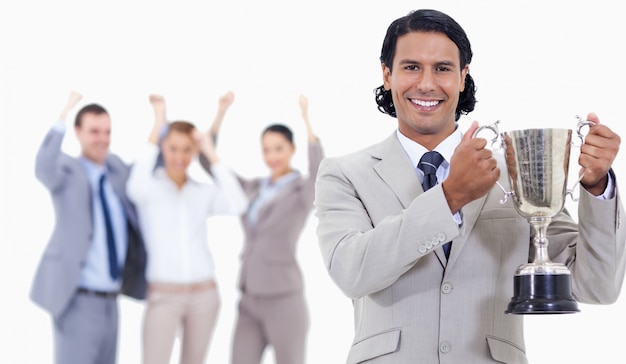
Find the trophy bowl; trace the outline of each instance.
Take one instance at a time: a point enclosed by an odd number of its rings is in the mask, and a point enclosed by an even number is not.
[[[511,190],[507,190],[497,182],[498,187],[505,193],[501,203],[505,203],[511,196],[517,213],[526,218],[531,226],[533,233],[533,261],[519,266],[514,273],[514,294],[505,312],[509,314],[555,314],[579,312],[578,305],[571,292],[571,273],[565,265],[551,261],[548,252],[547,229],[553,218],[562,211],[567,195],[572,195],[572,189],[567,190],[567,181],[572,140],[572,129],[555,129],[545,128],[517,130],[500,133],[498,129],[499,120],[492,125],[481,126],[474,133],[474,137],[485,128],[495,133],[492,144],[500,138],[502,146],[505,151],[505,157]],[[578,117],[577,134],[582,144],[584,137],[580,129],[586,126],[592,126],[593,122]],[[578,183],[583,177],[579,176]]]
[[[576,301],[572,296],[570,271],[565,265],[551,261],[548,254],[548,242],[546,231],[553,217],[563,209],[567,194],[567,180],[571,146],[572,129],[527,129],[506,132],[502,133],[506,162],[512,190],[513,203],[517,212],[528,220],[533,230],[534,262],[520,265],[514,274],[514,293],[505,313],[518,314],[572,313],[579,312]]]

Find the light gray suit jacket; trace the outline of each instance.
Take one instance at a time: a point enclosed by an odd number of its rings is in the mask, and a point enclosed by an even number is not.
[[[513,275],[518,266],[529,261],[532,254],[530,229],[528,221],[516,213],[511,201],[501,206],[502,191],[496,187],[485,196],[462,208],[463,223],[461,227],[454,221],[440,184],[424,193],[415,171],[395,134],[381,143],[349,155],[323,160],[318,173],[315,204],[319,221],[317,232],[322,255],[331,278],[346,295],[354,301],[355,337],[346,363],[526,363],[522,316],[504,314],[513,292]],[[604,304],[615,302],[621,289],[626,265],[624,214],[618,195],[611,200],[599,200],[582,189],[579,204],[579,226],[564,212],[555,217],[548,231],[550,255],[553,261],[567,264],[572,274],[573,293],[579,302]],[[504,159],[498,158],[502,186],[509,186]],[[453,240],[450,258],[447,263],[441,245]]]
[[[64,134],[51,129],[47,134],[36,156],[35,175],[49,191],[52,199],[55,215],[55,226],[38,266],[31,289],[30,296],[32,300],[56,318],[62,315],[78,287],[93,233],[91,188],[84,168],[78,159],[67,155],[60,150]],[[125,184],[129,174],[129,168],[118,156],[110,155],[105,162],[109,173],[109,180],[122,203],[128,220],[128,248],[126,261],[122,274],[123,280],[122,293],[137,299],[145,298],[146,286],[144,273],[146,260],[145,250],[137,221],[136,212],[127,197]]]

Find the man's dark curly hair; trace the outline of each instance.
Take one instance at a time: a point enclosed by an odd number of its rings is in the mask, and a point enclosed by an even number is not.
[[[411,12],[407,15],[397,19],[388,27],[381,51],[380,61],[388,67],[391,71],[396,49],[397,38],[411,32],[438,32],[444,34],[455,43],[459,50],[461,68],[471,63],[472,52],[470,43],[465,32],[459,24],[449,16],[439,11],[428,9],[424,9]],[[458,121],[461,115],[473,111],[476,101],[475,95],[476,87],[471,76],[467,72],[464,91],[460,93],[459,100],[455,113],[455,121]],[[393,103],[391,91],[386,90],[382,84],[374,90],[376,102],[380,111],[397,118],[395,107]]]

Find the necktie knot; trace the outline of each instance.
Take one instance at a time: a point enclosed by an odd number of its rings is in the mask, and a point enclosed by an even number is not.
[[[421,170],[424,172],[424,179],[423,183],[424,191],[434,186],[437,182],[436,172],[438,168],[444,160],[443,156],[439,153],[435,151],[429,151],[422,156],[417,166]]]

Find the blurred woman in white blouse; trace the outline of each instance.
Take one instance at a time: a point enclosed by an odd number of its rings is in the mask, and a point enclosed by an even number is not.
[[[181,364],[204,364],[220,305],[213,260],[207,241],[215,241],[217,237],[207,235],[207,218],[212,215],[239,215],[246,210],[248,201],[237,180],[229,168],[218,159],[212,142],[206,133],[201,133],[190,122],[178,121],[167,124],[165,114],[165,99],[158,95],[151,95],[150,100],[155,113],[155,121],[144,152],[133,167],[127,185],[127,193],[136,206],[147,249],[148,261],[146,272],[149,288],[143,326],[143,364],[169,364],[177,332],[181,332]],[[187,173],[189,165],[200,153],[211,162],[213,184],[193,180]],[[161,151],[164,165],[156,164]]]

